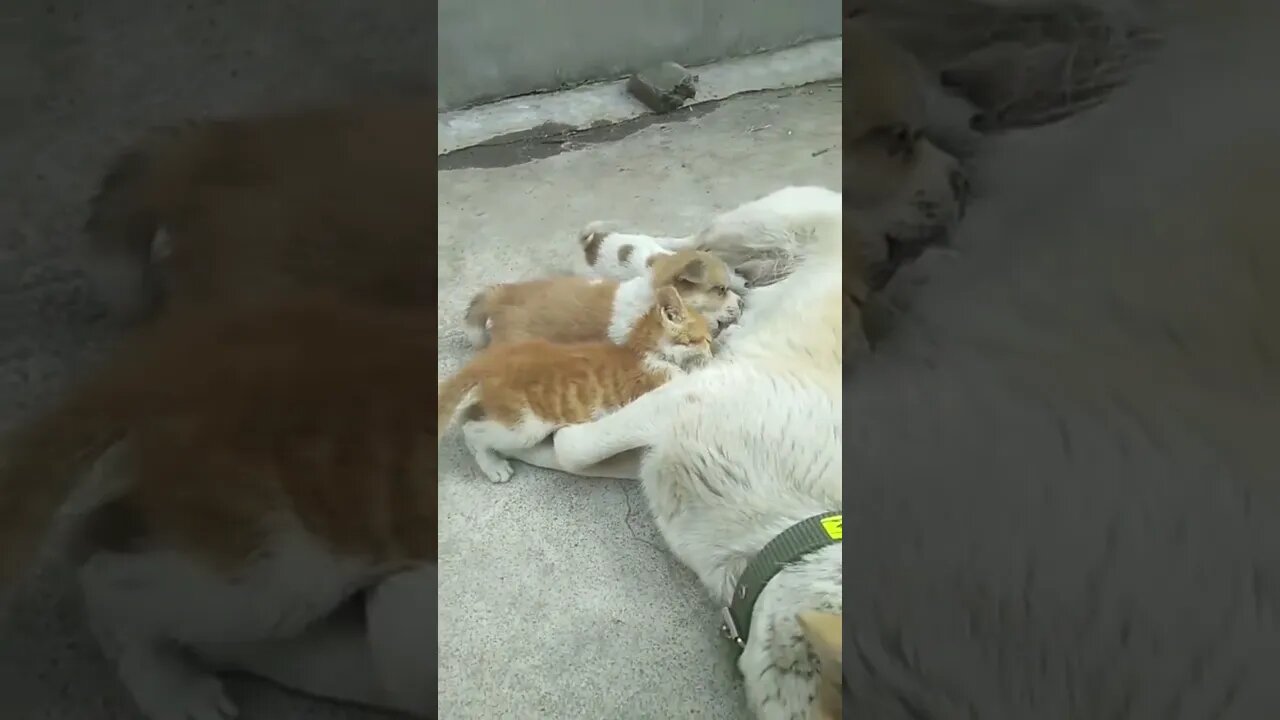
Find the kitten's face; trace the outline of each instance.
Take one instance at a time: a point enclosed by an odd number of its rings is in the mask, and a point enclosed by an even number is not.
[[[699,313],[687,307],[676,290],[670,286],[658,289],[657,300],[662,329],[662,353],[672,362],[681,367],[693,367],[706,362],[711,356],[712,329],[706,318]]]

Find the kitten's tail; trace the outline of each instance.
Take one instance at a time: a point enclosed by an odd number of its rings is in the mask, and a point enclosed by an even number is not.
[[[479,380],[468,368],[464,369],[439,385],[438,393],[437,438],[438,442],[460,414],[478,400],[478,390]]]
[[[464,317],[464,329],[469,343],[476,349],[482,348],[488,343],[488,335],[487,328],[490,315],[489,304],[495,288],[488,288],[475,295],[469,304]]]
[[[161,299],[162,286],[154,256],[165,225],[176,207],[188,193],[202,165],[208,161],[213,145],[209,140],[216,127],[211,123],[191,124],[152,130],[116,158],[103,179],[90,207],[90,214],[85,226],[86,242],[84,249],[86,269],[102,297],[116,314],[127,320],[143,320],[152,313]]]
[[[8,583],[39,555],[47,534],[60,512],[85,512],[120,494],[122,474],[92,472],[98,461],[124,436],[103,413],[93,412],[83,407],[64,406],[10,434],[0,448],[0,583]]]

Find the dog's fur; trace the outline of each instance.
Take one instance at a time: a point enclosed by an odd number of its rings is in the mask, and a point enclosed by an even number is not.
[[[1280,6],[1265,0],[1174,3],[1166,48],[1106,105],[1069,121],[995,140],[982,157],[986,201],[974,204],[950,255],[927,253],[889,287],[905,308],[889,336],[845,376],[847,508],[844,564],[850,575],[846,716],[885,718],[1268,718],[1280,704],[1274,672],[1280,665],[1280,448],[1274,438],[1280,422],[1280,249],[1272,199],[1280,190],[1280,103],[1274,90],[1274,28],[1280,25]],[[574,467],[604,451],[641,441],[653,447],[641,469],[650,492],[671,468],[686,417],[641,426],[646,410],[720,371],[710,368],[602,421],[560,432],[552,460]],[[694,416],[707,394],[687,393],[681,413]],[[747,429],[722,412],[719,433]],[[666,506],[651,497],[660,524]],[[703,426],[702,442],[721,437]],[[752,327],[750,303],[741,330]]]
[[[843,663],[842,658],[843,632],[841,616],[830,613],[805,612],[800,614],[798,619],[806,639],[813,649],[819,664],[821,683],[818,691],[816,720],[842,720]]]
[[[1280,398],[1280,222],[1270,206],[1280,189],[1280,98],[1273,88],[1280,6],[1266,0],[1173,2],[1166,47],[1105,105],[1066,122],[997,139],[980,157],[983,194],[954,238],[955,255],[936,255],[906,270],[891,288],[905,309],[886,341],[846,379],[846,564],[849,634],[846,673],[854,718],[1262,718],[1280,708],[1280,515],[1278,509]]]
[[[840,371],[843,355],[842,314],[846,289],[842,271],[842,204],[840,194],[820,187],[783,189],[717,217],[698,237],[698,243],[730,257],[767,260],[778,276],[752,291],[740,321],[727,336],[715,361],[644,396],[615,413],[592,423],[565,428],[555,435],[553,449],[544,446],[513,455],[528,462],[583,474],[622,474],[640,478],[660,532],[675,555],[696,572],[717,602],[728,604],[745,565],[777,534],[809,516],[841,508]],[[750,706],[759,718],[808,718],[816,709],[822,669],[839,674],[833,663],[817,664],[797,618],[804,612],[841,613],[841,547],[832,545],[781,570],[756,601],[749,641],[740,660]],[[645,451],[640,465],[607,470],[592,466],[636,448]]]
[[[565,276],[501,284],[487,288],[476,295],[469,304],[465,318],[468,339],[474,347],[541,338],[556,343],[604,341],[624,343],[635,325],[652,307],[655,292],[660,288],[673,286],[684,303],[711,323],[715,330],[736,320],[741,310],[741,296],[733,290],[732,272],[724,261],[705,251],[682,250],[674,253],[651,256],[656,261],[647,265],[644,275],[623,281],[579,276]]]
[[[290,114],[191,123],[150,132],[115,162],[93,203],[87,228],[86,265],[103,298],[123,320],[146,320],[164,306],[266,299],[312,289],[344,294],[359,300],[404,306],[425,306],[434,302],[432,273],[437,255],[434,239],[435,169],[431,160],[436,114],[434,104],[424,100],[314,110]]]

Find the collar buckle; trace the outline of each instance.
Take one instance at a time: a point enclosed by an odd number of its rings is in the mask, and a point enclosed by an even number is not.
[[[745,647],[745,642],[739,632],[731,611],[729,607],[722,607],[720,612],[722,621],[721,630],[723,635],[740,649]]]

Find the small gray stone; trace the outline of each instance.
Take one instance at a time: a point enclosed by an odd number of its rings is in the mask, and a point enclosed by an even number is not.
[[[697,77],[679,64],[672,62],[665,62],[637,72],[627,81],[627,90],[648,107],[659,114],[677,109],[695,96]]]

